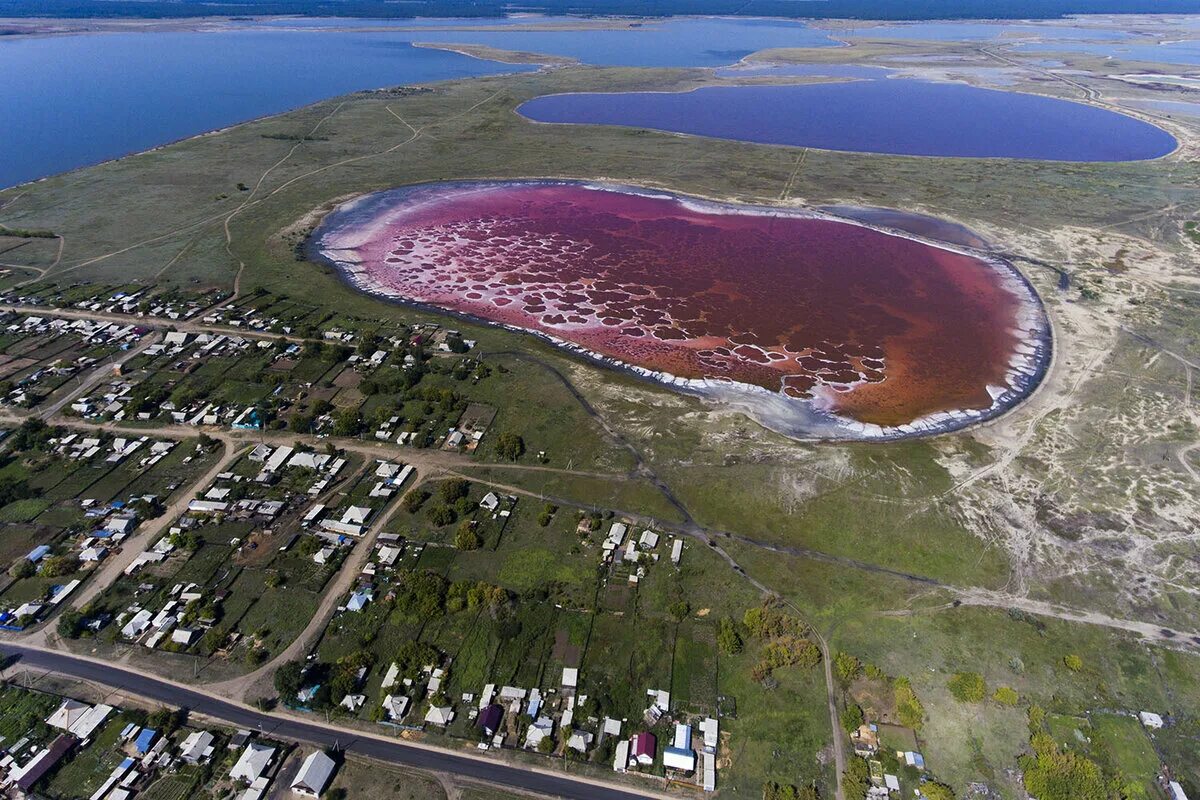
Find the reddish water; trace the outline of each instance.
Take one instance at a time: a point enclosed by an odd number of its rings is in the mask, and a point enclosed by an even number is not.
[[[326,221],[317,243],[324,255],[343,265],[363,288],[553,336],[624,363],[685,378],[727,379],[814,401],[813,406],[862,422],[896,427],[938,411],[992,408],[988,385],[1007,388],[1010,360],[1024,335],[1016,329],[1023,298],[1012,275],[982,260],[852,224],[808,217],[742,213],[735,207],[568,184],[527,182],[423,187],[375,196]]]

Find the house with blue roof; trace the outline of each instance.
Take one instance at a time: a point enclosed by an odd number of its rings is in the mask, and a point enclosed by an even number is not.
[[[42,544],[36,547],[26,556],[27,560],[35,564],[49,554],[51,548],[47,545]]]
[[[138,754],[143,754],[148,753],[152,745],[158,734],[156,730],[144,728],[138,735],[135,741],[135,748]]]

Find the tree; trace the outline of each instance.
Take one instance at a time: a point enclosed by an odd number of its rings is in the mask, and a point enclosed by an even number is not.
[[[12,449],[17,451],[24,450],[41,450],[45,448],[54,434],[53,429],[44,421],[37,417],[30,417],[23,422],[11,436],[10,440]]]
[[[35,496],[37,492],[30,487],[24,479],[19,479],[12,476],[2,476],[0,480],[0,506],[6,505],[13,502]]]
[[[993,694],[992,699],[1001,705],[1010,706],[1016,706],[1019,700],[1018,692],[1010,687],[1001,686],[997,688]]]
[[[36,565],[23,556],[12,563],[9,569],[9,575],[16,579],[22,579],[32,577],[36,572]]]
[[[274,685],[280,697],[285,701],[293,700],[302,687],[303,676],[305,666],[303,661],[293,660],[287,662],[278,668],[274,677]]]
[[[947,685],[952,695],[960,702],[969,702],[974,703],[983,700],[986,695],[986,684],[983,676],[975,672],[960,672],[953,675],[948,682]]]
[[[853,800],[860,800],[865,797],[870,787],[870,777],[869,768],[866,761],[858,757],[851,757],[843,776],[843,786],[846,798],[853,798]]]
[[[71,574],[79,570],[80,564],[79,557],[71,553],[49,557],[43,560],[43,564],[41,570],[42,575],[48,577],[57,577]]]
[[[84,628],[84,616],[80,611],[73,609],[67,609],[61,613],[58,619],[56,628],[59,635],[65,638],[72,639],[78,638],[81,634]]]
[[[335,419],[333,425],[332,432],[335,436],[346,437],[352,437],[358,435],[362,429],[362,420],[361,416],[356,409],[349,408],[340,412]]]
[[[848,733],[852,733],[865,723],[865,717],[861,707],[851,702],[843,711],[841,715],[841,723],[843,727]]]
[[[426,500],[431,496],[429,492],[421,489],[414,489],[405,494],[401,503],[404,510],[408,513],[414,513],[419,510]]]
[[[431,524],[437,527],[442,527],[450,524],[454,522],[456,518],[456,513],[448,506],[443,504],[439,504],[430,507],[427,511],[426,515]]]
[[[438,493],[441,499],[445,503],[450,504],[455,502],[461,498],[467,497],[470,489],[470,484],[466,479],[460,478],[452,478],[442,482],[438,487]]]
[[[725,655],[735,655],[743,651],[743,643],[732,618],[725,617],[718,622],[717,642],[720,652]]]
[[[956,800],[956,796],[953,790],[947,785],[942,783],[932,781],[928,781],[921,785],[921,791],[927,800]]]
[[[1073,672],[1078,672],[1082,670],[1084,665],[1081,657],[1075,654],[1069,654],[1063,658],[1063,665],[1069,670]]]
[[[851,654],[842,651],[838,651],[835,656],[834,663],[835,672],[840,681],[845,685],[852,683],[862,672],[862,665],[860,660]]]
[[[456,548],[462,551],[466,551],[478,549],[481,545],[480,539],[474,528],[472,521],[464,519],[455,532],[454,543]]]
[[[497,438],[495,449],[497,455],[501,458],[512,461],[518,460],[525,453],[525,445],[522,437],[512,432],[502,432]]]
[[[681,600],[668,605],[668,613],[676,622],[680,622],[686,618],[690,611],[690,605],[686,600]]]
[[[540,753],[549,754],[553,752],[554,746],[554,742],[553,737],[549,735],[545,735],[543,738],[539,740],[537,748]]]

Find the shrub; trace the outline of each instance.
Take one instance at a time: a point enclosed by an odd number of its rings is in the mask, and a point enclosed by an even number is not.
[[[997,688],[993,694],[992,699],[998,703],[1003,705],[1012,707],[1017,705],[1019,698],[1018,693],[1010,687],[1001,686]]]
[[[960,702],[979,702],[986,696],[986,685],[983,677],[977,672],[959,672],[952,676],[947,684],[952,695]]]
[[[1073,654],[1069,654],[1063,658],[1063,665],[1069,670],[1073,672],[1078,672],[1083,669],[1083,662],[1080,656]]]

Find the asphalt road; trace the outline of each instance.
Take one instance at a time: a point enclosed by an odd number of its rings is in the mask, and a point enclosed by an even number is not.
[[[510,787],[550,797],[574,800],[633,800],[653,796],[572,779],[566,776],[542,773],[410,745],[403,742],[377,739],[289,718],[260,713],[195,691],[115,667],[77,658],[69,654],[26,648],[16,643],[3,642],[0,649],[6,657],[19,656],[13,667],[47,671],[97,683],[173,707],[178,707],[223,721],[234,727],[258,731],[271,737],[308,743],[329,748],[334,747],[369,758],[424,770],[443,772],[502,787]]]

